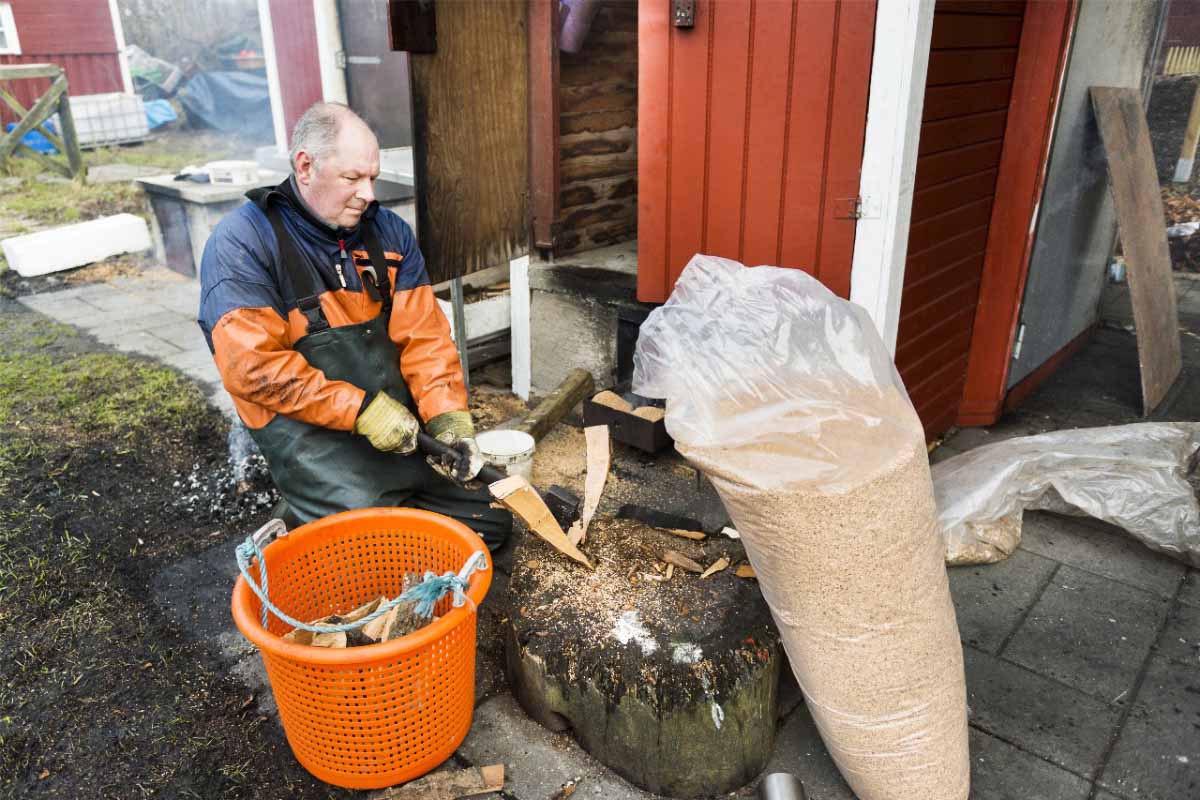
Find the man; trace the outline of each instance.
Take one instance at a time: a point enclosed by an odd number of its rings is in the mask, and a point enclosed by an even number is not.
[[[493,550],[504,542],[513,525],[509,513],[491,507],[486,491],[465,488],[483,463],[475,442],[462,373],[447,321],[438,307],[411,227],[374,200],[373,183],[379,173],[379,146],[364,120],[341,104],[317,103],[295,125],[290,152],[293,174],[277,187],[248,192],[249,201],[220,222],[208,240],[201,263],[202,288],[199,321],[236,410],[263,453],[293,521],[305,522],[347,509],[400,504],[441,513],[467,523]],[[415,450],[420,417],[430,435],[455,448],[460,458],[428,464]]]

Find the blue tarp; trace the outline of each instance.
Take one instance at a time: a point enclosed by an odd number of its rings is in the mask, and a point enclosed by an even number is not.
[[[164,99],[144,101],[144,106],[147,119],[150,128],[155,129],[161,126],[176,120],[178,116],[170,102]]]
[[[30,148],[40,153],[48,155],[52,155],[58,152],[56,147],[38,130],[34,129],[23,136],[21,142]],[[42,124],[52,133],[58,136],[58,132],[53,123],[48,120]],[[17,123],[11,122],[5,126],[5,132],[10,132],[16,127]]]
[[[220,131],[263,142],[273,141],[274,136],[267,81],[264,76],[244,71],[213,71],[196,73],[176,94],[192,124],[210,127]]]

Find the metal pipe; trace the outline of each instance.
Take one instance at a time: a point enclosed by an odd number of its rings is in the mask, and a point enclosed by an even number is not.
[[[468,353],[468,336],[466,323],[463,286],[461,277],[456,277],[450,282],[452,311],[455,339],[462,369],[465,387],[469,392],[470,386],[470,379]]]
[[[790,773],[779,772],[767,775],[758,786],[758,796],[760,800],[806,800],[806,793],[800,780]]]

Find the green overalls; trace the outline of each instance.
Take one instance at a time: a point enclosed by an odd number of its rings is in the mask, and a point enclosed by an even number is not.
[[[403,455],[378,451],[362,435],[312,425],[278,413],[265,427],[249,431],[265,457],[274,481],[290,513],[289,522],[305,522],[350,509],[385,506],[408,506],[443,514],[460,521],[478,533],[492,550],[502,545],[512,529],[512,517],[506,510],[491,508],[492,499],[485,489],[470,491],[436,474],[419,453]],[[308,321],[307,333],[292,345],[313,366],[332,380],[344,381],[363,389],[369,397],[382,390],[417,414],[415,403],[399,368],[399,351],[387,334],[393,295],[382,250],[372,221],[364,217],[360,225],[376,281],[368,280],[371,270],[362,275],[368,293],[383,304],[377,318],[353,325],[331,327],[320,306],[321,278],[299,254],[273,203],[266,210],[277,240],[280,259],[294,291],[298,306]]]

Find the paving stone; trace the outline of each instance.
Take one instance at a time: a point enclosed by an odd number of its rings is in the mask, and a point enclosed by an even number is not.
[[[1021,548],[1098,575],[1147,590],[1165,598],[1174,596],[1187,567],[1167,556],[1154,552],[1120,529],[1094,520],[1083,520],[1041,512],[1024,514]]]
[[[95,308],[76,296],[60,297],[58,293],[32,295],[19,298],[22,304],[31,309],[45,315],[58,322],[74,324],[75,320],[95,314]]]
[[[171,343],[184,350],[201,350],[208,355],[207,345],[203,333],[194,321],[184,319],[167,325],[162,325],[146,329],[152,334],[163,340]]]
[[[87,181],[92,184],[120,182],[129,182],[141,177],[163,174],[163,170],[154,166],[115,163],[88,167],[87,173]]]
[[[1194,670],[1200,670],[1200,607],[1180,604],[1175,604],[1168,613],[1166,625],[1156,647],[1156,652],[1162,657]]]
[[[1064,565],[1059,570],[1002,654],[1005,659],[1072,686],[1105,701],[1126,704],[1138,674],[1158,636],[1170,602],[1146,592]]]
[[[107,291],[100,291],[84,296],[85,301],[94,306],[101,311],[115,311],[131,307],[144,308],[146,303],[145,299],[131,294],[108,284],[102,284]]]
[[[103,337],[103,340],[124,352],[133,352],[149,356],[153,358],[159,358],[181,352],[179,348],[144,331],[137,330],[123,331],[115,336]]]
[[[98,311],[93,315],[82,317],[70,323],[100,337],[107,335],[114,335],[133,330],[143,330],[165,325],[181,324],[181,315],[158,306],[132,306],[111,311]]]
[[[1018,549],[1007,560],[991,565],[952,567],[948,570],[961,639],[994,655],[1025,613],[1035,603],[1048,578],[1059,565],[1055,561]]]
[[[1183,603],[1196,606],[1200,606],[1200,570],[1193,569],[1189,569],[1185,580],[1178,596],[1179,601]]]
[[[1196,670],[1184,670],[1162,658],[1153,658],[1150,664],[1132,710],[1100,780],[1103,786],[1124,797],[1152,800],[1181,800],[1200,797],[1200,677]]]
[[[1089,795],[1091,782],[1083,779],[983,732],[973,728],[970,732],[971,772],[971,800],[1012,800],[1017,797],[1023,800],[1085,800]]]
[[[1019,742],[1026,751],[1047,760],[1076,774],[1088,775],[1094,772],[1120,719],[1120,709],[1109,706],[1083,693],[973,648],[967,646],[964,651],[971,723],[983,731],[1008,741]]]
[[[521,800],[545,800],[569,780],[578,782],[574,798],[598,797],[607,800],[643,800],[654,796],[636,788],[592,758],[576,744],[569,734],[554,734],[527,717],[510,695],[501,695],[488,700],[477,707],[471,729],[458,754],[468,763],[475,766],[502,763],[506,766],[506,793]]]
[[[842,777],[827,750],[806,707],[800,704],[778,730],[775,749],[763,774],[789,772],[797,776],[803,783],[810,800],[855,800],[855,796]]]

